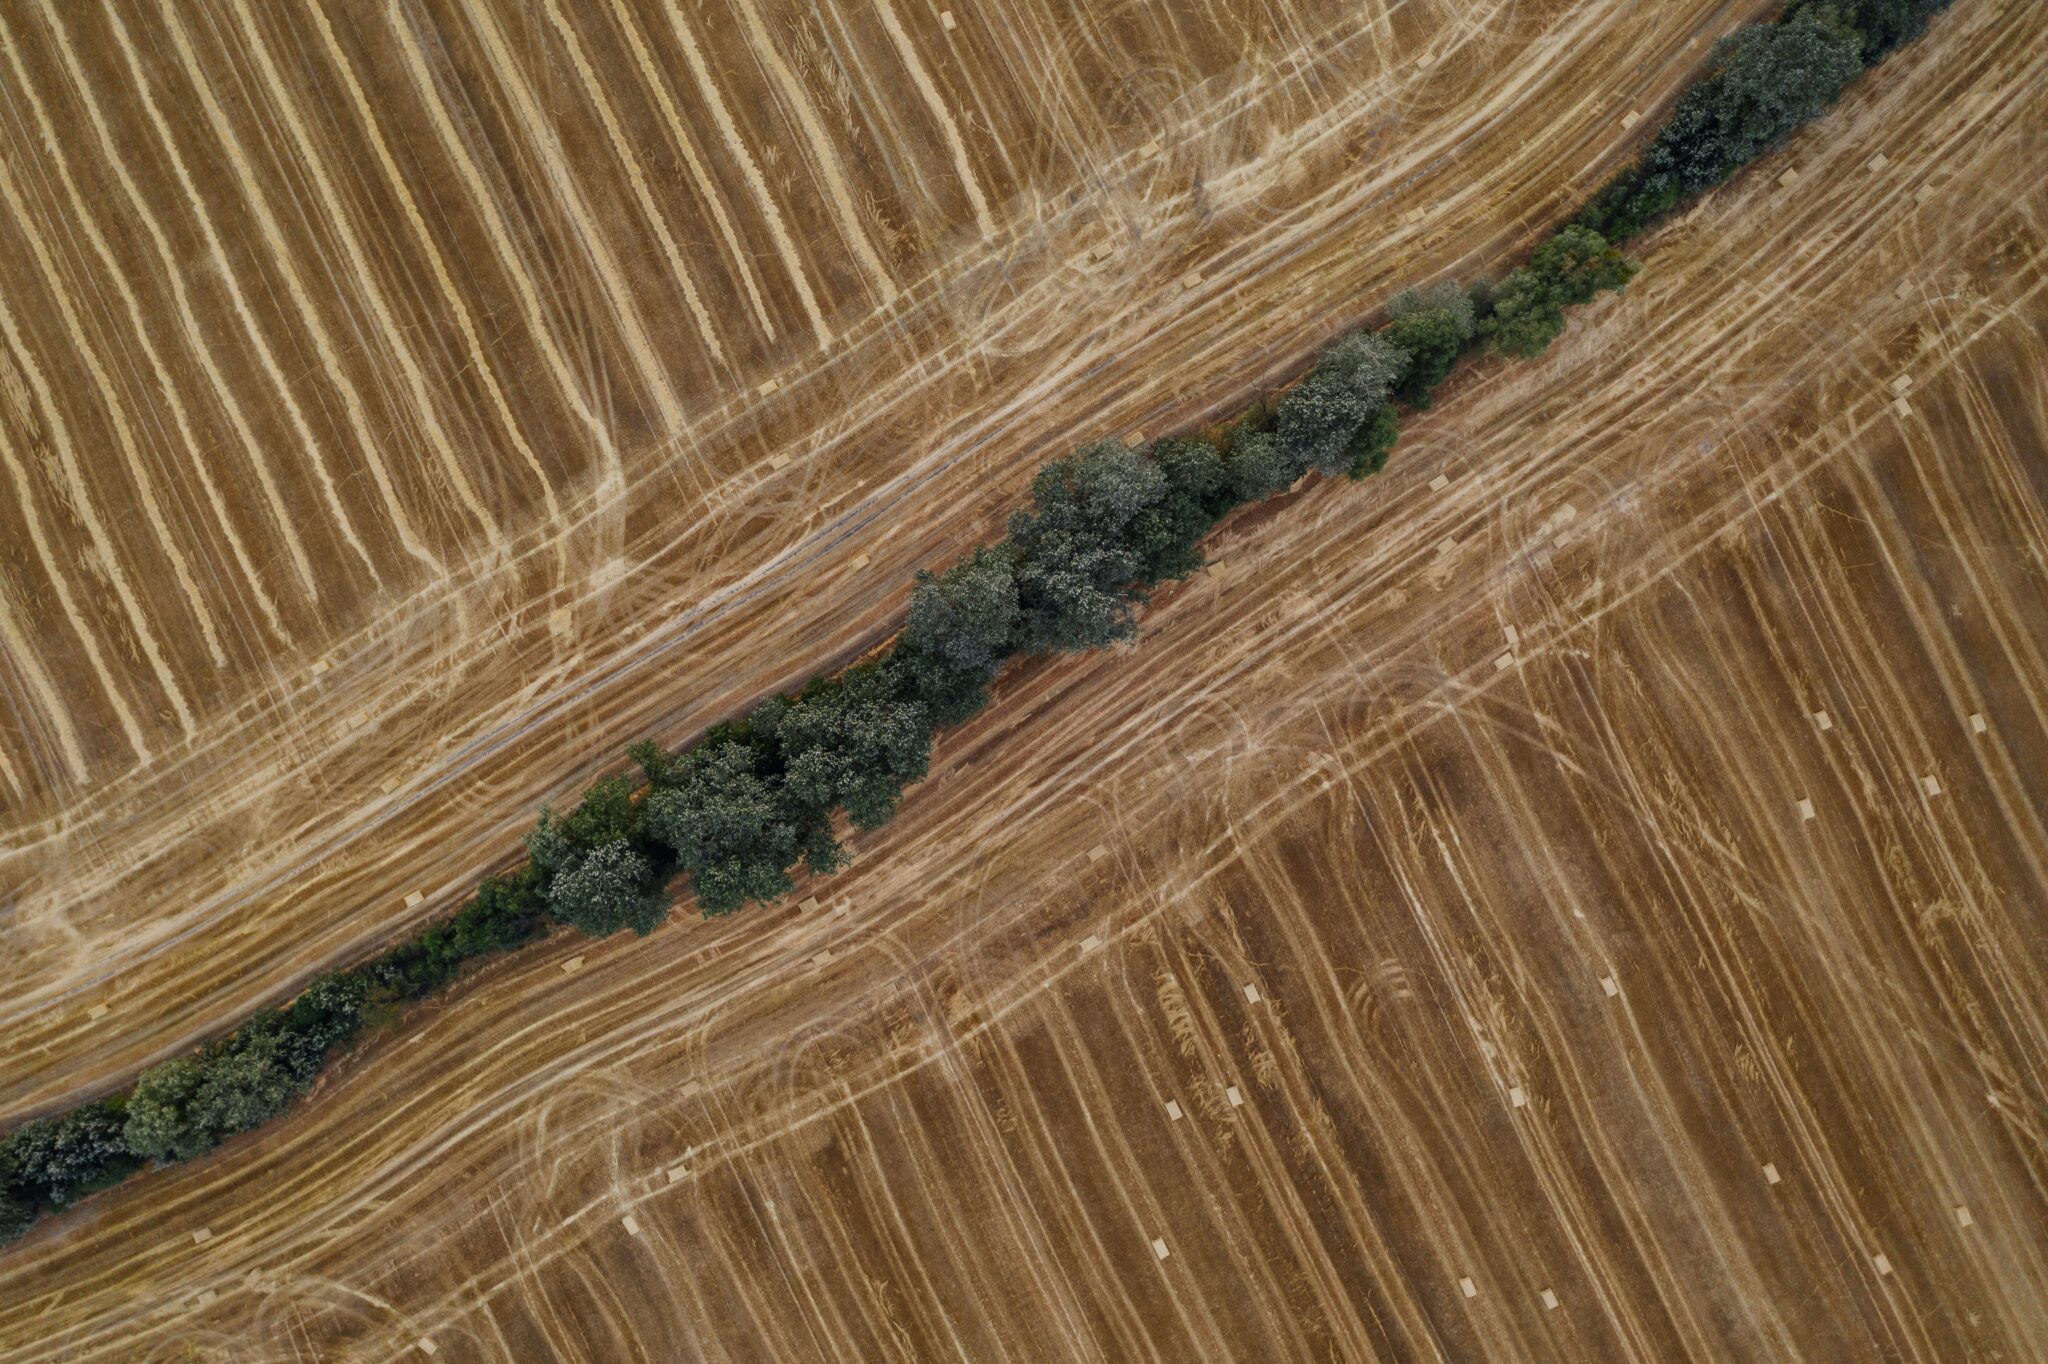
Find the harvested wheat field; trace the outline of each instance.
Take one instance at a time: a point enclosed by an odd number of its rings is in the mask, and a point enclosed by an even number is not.
[[[19,1360],[2027,1360],[2048,1358],[2048,1007],[2048,143],[2048,41],[2030,3],[1965,0],[1782,152],[1638,246],[1646,269],[1533,365],[1483,364],[1408,428],[1390,472],[1363,484],[1322,481],[1213,537],[1209,571],[1155,599],[1135,649],[1013,670],[986,713],[943,739],[933,775],[814,902],[598,943],[569,935],[481,974],[344,1064],[286,1119],[199,1162],[109,1190],[0,1256],[0,1350]],[[406,884],[453,892],[507,848],[530,803],[642,728],[681,733],[886,629],[909,568],[985,531],[1057,430],[1182,427],[1319,339],[1310,305],[1490,259],[1623,151],[1608,92],[1637,89],[1646,110],[1733,7],[1502,9],[1456,30],[1426,8],[1277,21],[1273,41],[1321,49],[1355,23],[1361,78],[1309,90],[1201,182],[1244,195],[1225,211],[1161,186],[1147,231],[1213,257],[1133,264],[1090,286],[1049,202],[1014,277],[956,254],[923,286],[939,337],[889,321],[798,362],[781,390],[848,381],[831,429],[810,430],[826,397],[736,403],[731,435],[628,468],[627,574],[600,597],[572,536],[549,541],[577,577],[500,590],[498,611],[571,615],[479,649],[445,583],[446,617],[354,674],[329,642],[339,696],[392,687],[392,720],[330,735],[310,677],[182,738],[153,729],[147,761],[88,750],[95,785],[143,809],[212,771],[196,827],[259,804],[280,823],[238,831],[211,869],[171,866],[176,811],[150,810],[158,873],[49,758],[53,721],[11,759],[28,788],[7,1073],[16,1111],[83,1092],[407,921]],[[92,1030],[84,981],[103,954],[140,983]],[[108,897],[170,874],[160,925]],[[274,752],[289,716],[324,735],[301,770]],[[982,185],[999,238],[1029,193]],[[1272,160],[1298,132],[1312,166],[1297,181]],[[1427,102],[1445,60],[1473,102]],[[797,455],[785,472],[743,471],[778,446]],[[615,381],[630,351],[590,332]],[[1395,86],[1424,102],[1384,126]],[[1076,174],[1046,149],[1031,174]]]
[[[577,788],[640,736],[679,739],[867,646],[901,616],[911,572],[990,532],[1044,458],[1080,433],[1162,427],[1279,377],[1398,287],[1518,250],[1631,152],[1626,110],[1655,111],[1719,35],[1766,8],[1763,0],[1626,5],[1430,1],[1146,6],[996,5],[688,5],[669,0],[68,5],[38,0],[0,12],[0,547],[0,695],[0,899],[10,943],[0,970],[0,1122],[97,1092],[447,908],[513,850],[536,805]]]

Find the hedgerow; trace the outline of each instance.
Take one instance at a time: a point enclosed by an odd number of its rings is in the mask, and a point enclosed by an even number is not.
[[[1482,347],[1515,358],[1540,353],[1565,327],[1565,309],[1626,285],[1636,268],[1618,248],[1685,198],[1719,183],[1829,105],[1854,75],[1918,33],[1947,0],[1792,0],[1778,21],[1751,25],[1724,39],[1640,156],[1500,282],[1441,283],[1391,299],[1384,327],[1340,337],[1275,404],[1260,403],[1209,436],[1172,436],[1139,449],[1099,440],[1044,466],[1000,543],[978,547],[942,571],[918,573],[901,633],[877,658],[767,701],[678,754],[644,742],[631,750],[645,784],[614,775],[594,784],[565,815],[545,807],[526,841],[527,863],[484,881],[460,910],[357,967],[320,976],[285,1007],[259,1012],[227,1037],[145,1069],[131,1090],[18,1126],[0,1145],[0,1241],[145,1166],[191,1159],[286,1110],[335,1054],[480,958],[517,949],[559,924],[593,935],[653,931],[685,888],[705,915],[787,895],[797,870],[826,875],[846,860],[833,820],[872,830],[890,820],[905,788],[926,776],[934,732],[972,716],[1008,659],[1098,649],[1131,639],[1150,589],[1200,568],[1199,538],[1233,508],[1283,492],[1311,472],[1362,478],[1382,469],[1399,436],[1399,408],[1424,409],[1461,358]]]

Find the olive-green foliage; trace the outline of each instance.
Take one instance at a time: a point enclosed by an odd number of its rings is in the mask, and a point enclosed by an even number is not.
[[[1382,404],[1359,429],[1348,450],[1350,461],[1345,473],[1353,480],[1358,480],[1383,469],[1398,437],[1398,418],[1392,404]]]
[[[1919,36],[1933,15],[1948,8],[1954,0],[1794,0],[1787,6],[1786,17],[1794,17],[1805,11],[1831,10],[1841,20],[1858,32],[1862,43],[1862,60],[1865,67],[1873,66],[1896,47]]]
[[[1140,582],[1151,584],[1184,578],[1202,566],[1204,559],[1195,545],[1231,503],[1223,458],[1214,446],[1205,441],[1173,437],[1154,443],[1146,452],[1167,480],[1162,500],[1140,512],[1131,525],[1132,543],[1141,560]]]
[[[773,734],[783,759],[785,791],[797,808],[810,813],[809,826],[835,805],[842,806],[856,828],[873,829],[889,821],[905,784],[922,779],[928,769],[932,729],[927,710],[897,687],[898,678],[877,663],[859,665],[815,690],[809,689],[781,713]]]
[[[1601,235],[1581,225],[1566,225],[1551,236],[1533,254],[1528,268],[1547,284],[1558,302],[1568,307],[1590,302],[1599,292],[1623,289],[1639,268]]]
[[[279,1037],[279,1060],[295,1078],[308,1081],[316,1074],[329,1052],[352,1041],[362,1025],[369,981],[358,972],[338,972],[317,977],[291,1004],[271,1015],[258,1015]]]
[[[1455,281],[1443,281],[1423,291],[1407,290],[1390,301],[1388,308],[1390,320],[1379,335],[1408,355],[1408,362],[1393,391],[1395,396],[1421,410],[1431,403],[1431,390],[1449,374],[1475,332],[1474,301]]]
[[[1311,470],[1328,474],[1342,472],[1348,465],[1347,449],[1358,428],[1389,395],[1408,367],[1407,352],[1382,336],[1357,331],[1326,348],[1309,374],[1280,401],[1275,434],[1289,474],[1283,488]]]
[[[940,574],[919,571],[896,655],[919,700],[925,704],[937,726],[958,723],[979,708],[986,696],[986,686],[1011,650],[1021,616],[1014,561],[1008,545],[984,545]]]
[[[449,946],[455,958],[461,960],[518,947],[538,934],[544,924],[538,870],[529,864],[508,873],[487,878],[479,885],[476,895],[450,920]]]
[[[60,1208],[130,1173],[138,1164],[124,1137],[125,1099],[113,1098],[85,1104],[62,1115],[23,1123],[0,1148],[0,1199],[27,1209],[31,1218],[36,1208]]]
[[[1240,503],[1262,500],[1291,486],[1296,478],[1275,434],[1264,430],[1240,433],[1232,440],[1225,462],[1228,485],[1235,500]]]
[[[1478,328],[1500,352],[1517,357],[1530,357],[1543,351],[1564,328],[1564,307],[1590,301],[1599,291],[1622,289],[1637,267],[1597,233],[1581,225],[1571,225],[1557,231],[1538,248],[1528,265],[1513,270],[1491,291],[1491,312]]]
[[[1139,515],[1162,501],[1167,489],[1163,470],[1117,441],[1100,441],[1046,465],[1033,480],[1030,507],[1011,514],[1008,540],[1015,558],[1020,614],[1016,643],[1023,651],[1036,653],[1077,651],[1102,647],[1135,634],[1133,604],[1143,596],[1136,583],[1146,564],[1133,542],[1132,527]]]
[[[569,855],[549,878],[546,899],[549,915],[592,936],[606,936],[627,927],[644,936],[659,924],[665,913],[665,903],[651,859],[622,837]]]
[[[368,1003],[380,1008],[428,993],[453,978],[465,960],[488,953],[510,950],[540,934],[546,922],[542,888],[544,873],[532,862],[511,872],[484,880],[475,896],[453,917],[433,924],[364,965],[358,973],[367,986]]]
[[[737,910],[749,900],[767,902],[789,891],[788,869],[800,855],[801,831],[775,785],[758,771],[755,749],[741,743],[706,745],[684,755],[645,802],[644,827],[649,837],[673,850],[679,866],[690,873],[699,909],[710,915]]]
[[[1714,49],[1704,76],[1690,86],[1637,162],[1606,185],[1582,214],[1580,221],[1618,243],[1630,239],[1652,219],[1691,194],[1720,184],[1742,165],[1781,144],[1794,129],[1818,116],[1863,68],[1864,35],[1845,20],[1836,4],[1801,4],[1780,22],[1751,24],[1724,38]],[[1872,11],[1891,11],[1891,3],[1868,5]]]
[[[1493,298],[1494,310],[1485,325],[1486,334],[1496,348],[1510,356],[1524,358],[1539,354],[1562,331],[1564,323],[1563,307],[1548,283],[1527,267],[1517,267],[1496,286]]]
[[[984,545],[940,574],[919,571],[902,635],[906,646],[969,672],[992,672],[1008,654],[1020,614],[1014,564],[1006,545]]]
[[[546,879],[569,864],[576,854],[632,837],[637,828],[638,811],[633,801],[633,787],[624,777],[615,775],[596,781],[566,816],[558,816],[551,807],[543,806],[537,826],[526,838],[529,854]]]
[[[198,1055],[184,1056],[151,1067],[142,1074],[128,1103],[123,1136],[134,1155],[163,1163],[189,1159],[209,1150],[225,1137],[250,1127],[281,1111],[302,1088],[279,1060],[279,1038],[271,1032],[245,1037],[239,1033]]]

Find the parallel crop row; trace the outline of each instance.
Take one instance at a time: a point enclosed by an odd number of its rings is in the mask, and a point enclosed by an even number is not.
[[[559,923],[593,935],[652,930],[686,889],[706,915],[785,895],[797,870],[830,874],[844,861],[836,820],[866,831],[889,821],[906,787],[926,776],[934,733],[977,712],[1004,663],[1018,657],[1101,649],[1134,636],[1134,613],[1154,586],[1200,568],[1199,540],[1234,508],[1279,494],[1311,473],[1362,478],[1382,468],[1397,439],[1401,409],[1421,409],[1461,359],[1482,348],[1521,358],[1542,352],[1565,327],[1565,309],[1624,286],[1635,269],[1618,247],[1686,198],[1719,183],[1821,113],[1852,78],[1918,32],[1950,0],[1795,0],[1777,21],[1748,26],[1723,41],[1638,160],[1601,190],[1583,213],[1497,282],[1442,283],[1392,299],[1383,326],[1342,336],[1281,396],[1212,431],[1134,447],[1100,440],[1045,465],[1000,542],[978,547],[940,573],[919,573],[902,631],[876,658],[763,703],[677,754],[643,743],[631,751],[645,782],[610,776],[564,813],[543,809],[519,870],[487,880],[462,910],[366,963],[321,977],[288,1005],[259,1013],[226,1038],[145,1070],[132,1090],[22,1125],[0,1144],[0,1240],[144,1166],[190,1159],[284,1111],[336,1053],[455,976],[466,961],[521,946]]]

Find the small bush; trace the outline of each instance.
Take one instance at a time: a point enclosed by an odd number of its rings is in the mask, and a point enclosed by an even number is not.
[[[1358,430],[1348,451],[1350,461],[1346,470],[1347,477],[1356,481],[1382,470],[1398,438],[1398,417],[1391,404],[1382,404]]]
[[[1333,475],[1344,470],[1349,462],[1346,452],[1359,427],[1390,394],[1409,366],[1408,353],[1381,336],[1357,331],[1324,350],[1311,373],[1281,399],[1275,432],[1288,474],[1283,488],[1311,470]]]
[[[673,850],[680,867],[690,873],[699,907],[706,914],[722,914],[739,908],[748,901],[770,901],[790,890],[789,867],[798,859],[802,833],[775,786],[757,771],[754,750],[739,744],[723,744],[692,751],[681,760],[674,785],[654,792],[647,799],[644,824],[648,836]]]
[[[1465,290],[1452,281],[1444,281],[1424,291],[1407,290],[1388,303],[1390,321],[1379,335],[1406,354],[1409,360],[1393,390],[1394,395],[1419,410],[1430,406],[1432,390],[1451,372],[1475,332],[1475,304]]]
[[[139,1166],[124,1137],[125,1100],[115,1098],[85,1104],[57,1117],[26,1122],[5,1142],[6,1156],[0,1160],[1,1187],[7,1197],[33,1213],[36,1208],[61,1208],[125,1176]]]
[[[1017,638],[1022,650],[1035,653],[1079,651],[1102,647],[1135,634],[1133,607],[1143,594],[1136,584],[1146,565],[1135,543],[1134,524],[1140,514],[1165,498],[1166,478],[1160,467],[1117,442],[1104,440],[1048,464],[1033,481],[1031,506],[1010,517],[1009,542],[1015,556],[1020,615]]]

